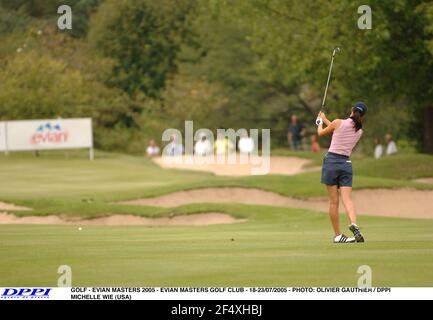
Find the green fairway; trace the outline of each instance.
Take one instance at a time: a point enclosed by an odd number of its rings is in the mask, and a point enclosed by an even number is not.
[[[20,215],[70,214],[90,217],[112,213],[154,216],[200,212],[225,212],[240,218],[246,218],[248,222],[237,224],[194,227],[98,226],[85,226],[81,232],[74,226],[0,225],[0,286],[55,286],[58,278],[57,269],[60,265],[72,266],[74,286],[327,286],[357,286],[358,266],[369,265],[373,270],[373,286],[432,286],[433,248],[433,221],[370,217],[359,218],[368,242],[363,244],[335,245],[331,243],[332,232],[326,215],[312,211],[272,207],[222,204],[196,204],[173,208],[161,208],[113,204],[113,201],[161,194],[177,190],[211,186],[240,186],[266,189],[290,196],[305,197],[325,195],[317,172],[291,176],[267,176],[232,178],[214,176],[202,173],[161,169],[147,159],[99,152],[96,161],[90,162],[80,153],[68,155],[68,159],[61,153],[43,153],[39,159],[27,154],[16,154],[9,157],[0,156],[0,180],[7,182],[0,185],[0,200],[28,206],[35,210],[28,212],[15,212]],[[360,175],[356,177],[355,188],[395,188],[407,186],[432,189],[432,185],[413,183],[402,179],[384,178]],[[427,168],[423,175],[429,175]]]
[[[0,226],[0,254],[2,261],[0,276],[2,286],[57,286],[57,267],[65,264],[72,267],[73,286],[357,286],[357,268],[362,265],[368,265],[373,269],[373,286],[432,286],[433,248],[432,221],[416,221],[397,219],[361,218],[368,242],[364,244],[335,245],[331,243],[331,231],[326,215],[306,211],[260,207],[237,206],[227,207],[227,211],[248,217],[249,222],[235,225],[196,227],[87,227],[80,231],[75,226]]]

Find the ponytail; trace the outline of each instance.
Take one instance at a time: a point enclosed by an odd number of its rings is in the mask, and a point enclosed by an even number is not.
[[[362,129],[362,118],[361,114],[358,110],[354,108],[353,110],[353,114],[350,118],[352,119],[354,123],[354,127],[356,131],[360,131],[358,130]]]

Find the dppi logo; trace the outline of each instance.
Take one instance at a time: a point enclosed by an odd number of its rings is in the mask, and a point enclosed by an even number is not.
[[[5,288],[5,289],[1,296],[0,297],[3,299],[13,299],[22,298],[26,299],[43,298],[49,298],[49,294],[52,289],[50,288],[22,288],[18,289],[12,288]]]
[[[58,144],[63,143],[68,141],[69,135],[68,131],[64,130],[59,123],[53,125],[50,123],[45,123],[47,124],[40,125],[36,131],[37,132],[31,136],[31,144],[36,145],[43,143],[49,143]]]

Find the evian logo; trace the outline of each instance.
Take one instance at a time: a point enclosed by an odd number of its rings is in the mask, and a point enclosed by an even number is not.
[[[33,134],[31,138],[31,142],[33,145],[37,145],[46,143],[59,144],[67,142],[69,137],[69,132],[63,129],[59,123],[54,124],[50,123],[46,123],[41,125],[37,128],[36,133]]]

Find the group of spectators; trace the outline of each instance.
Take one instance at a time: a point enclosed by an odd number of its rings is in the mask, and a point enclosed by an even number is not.
[[[219,155],[231,153],[235,151],[235,147],[232,141],[222,134],[218,136],[214,143],[204,134],[201,134],[196,142],[194,146],[194,155],[207,156],[214,154]],[[184,147],[182,143],[178,142],[176,136],[172,135],[168,144],[164,149],[164,154],[168,156],[181,156],[184,152]],[[240,153],[250,153],[254,151],[256,146],[254,141],[245,131],[241,136],[238,142],[238,149]],[[152,157],[158,156],[161,154],[161,150],[156,144],[154,140],[150,140],[149,144],[146,150],[147,156]]]
[[[376,138],[374,142],[375,143],[374,156],[377,159],[381,158],[384,154],[384,153],[388,156],[392,155],[397,154],[397,146],[395,142],[390,134],[386,134],[385,136],[386,150],[384,148],[381,143],[379,138]]]
[[[235,151],[235,147],[232,142],[225,135],[219,135],[214,143],[207,138],[206,134],[201,134],[198,141],[194,144],[194,154],[202,156],[207,156],[214,153],[218,155],[223,154],[227,154]],[[304,124],[300,121],[296,115],[292,115],[288,130],[287,139],[292,150],[304,150],[303,144],[303,140],[307,135],[307,130]],[[380,139],[376,138],[374,142],[375,143],[374,156],[377,159],[381,158],[384,154],[389,155],[393,155],[397,153],[397,145],[390,134],[385,135],[386,150],[381,144]],[[178,156],[184,154],[184,148],[182,143],[178,142],[174,134],[164,150],[166,156]],[[245,132],[241,136],[238,143],[238,148],[241,153],[251,153],[256,147],[253,139]],[[159,156],[161,153],[161,148],[151,139],[145,153],[150,157]],[[319,146],[317,135],[314,134],[310,136],[310,151],[316,153],[320,152],[320,144]]]

